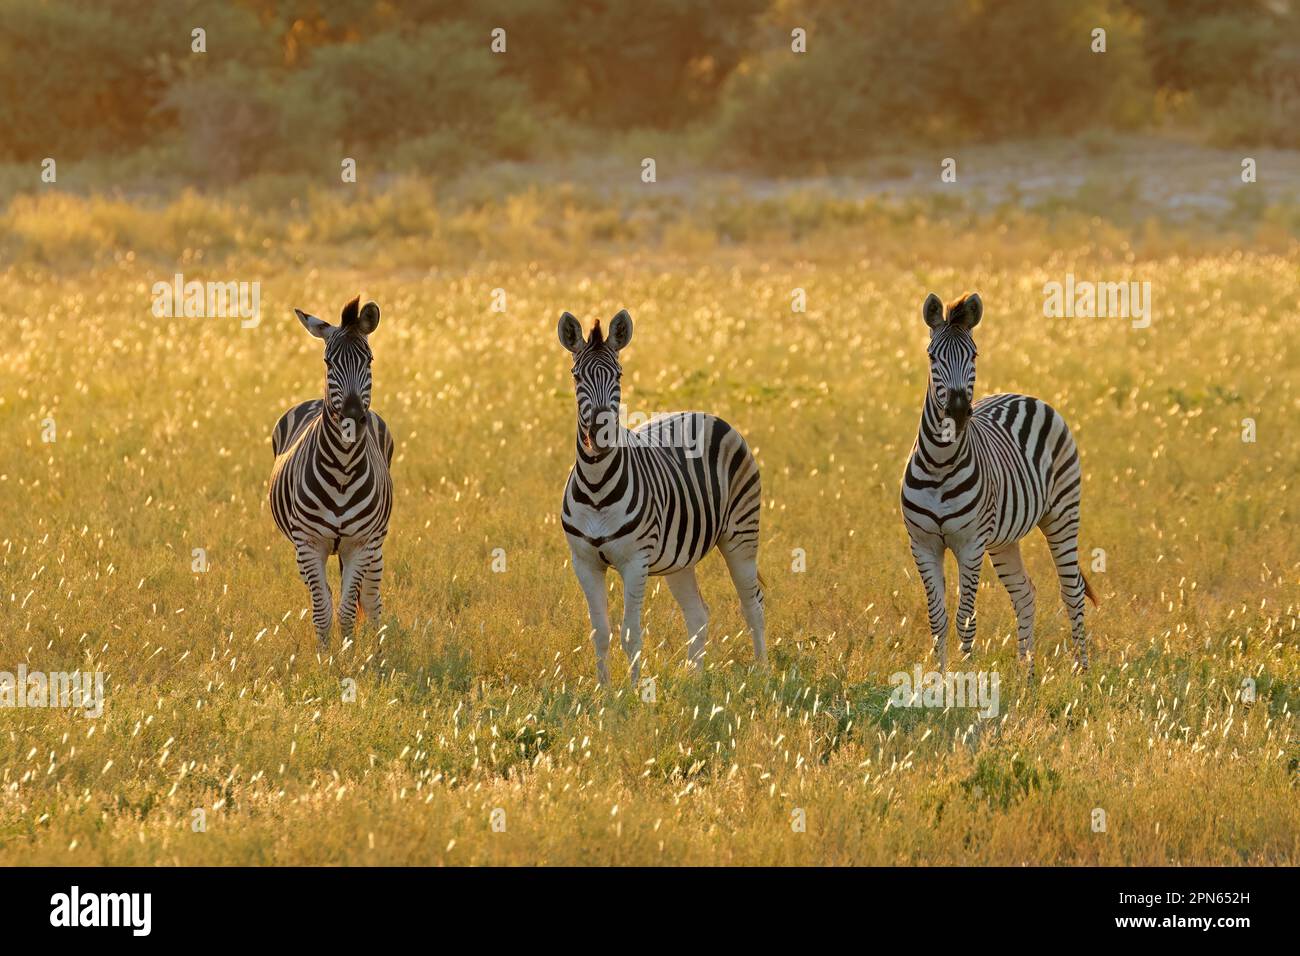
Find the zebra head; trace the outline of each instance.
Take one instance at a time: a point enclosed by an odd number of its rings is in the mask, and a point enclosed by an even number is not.
[[[977,351],[971,332],[982,318],[982,301],[977,293],[970,293],[951,303],[946,310],[937,295],[930,293],[923,304],[923,316],[931,334],[928,352],[930,363],[929,392],[937,407],[947,419],[951,420],[959,433],[965,427],[971,413],[976,373],[975,362]]]
[[[378,326],[381,311],[375,302],[369,301],[362,307],[357,296],[343,307],[339,326],[334,326],[323,320],[295,308],[295,313],[308,332],[325,341],[326,391],[325,401],[330,419],[336,424],[351,422],[349,430],[359,436],[368,424],[372,382],[371,374],[372,356],[367,337]]]
[[[627,310],[622,310],[610,320],[608,338],[603,334],[598,320],[585,342],[579,321],[567,310],[559,320],[558,333],[561,344],[574,355],[572,370],[577,400],[579,433],[588,454],[603,455],[614,448],[618,439],[621,367],[617,354],[630,342],[633,327],[631,318]]]

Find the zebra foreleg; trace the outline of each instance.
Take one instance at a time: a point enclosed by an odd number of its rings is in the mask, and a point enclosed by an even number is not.
[[[946,671],[946,636],[948,628],[948,618],[945,604],[944,549],[941,542],[932,543],[919,541],[913,537],[911,544],[911,550],[926,593],[929,625],[935,654],[938,660],[940,671]]]
[[[976,628],[976,599],[984,556],[984,549],[972,547],[958,554],[959,584],[959,591],[956,627],[960,640],[962,654],[967,657],[972,651]]]
[[[371,549],[371,559],[365,570],[360,595],[360,605],[363,613],[372,620],[372,623],[377,623],[382,614],[382,602],[380,587],[383,571],[382,543]]]
[[[368,568],[371,555],[371,549],[368,544],[352,544],[345,542],[340,548],[340,561],[342,569],[338,616],[341,638],[345,643],[353,639],[358,604],[365,575]]]
[[[592,630],[591,634],[596,658],[598,682],[603,686],[610,683],[608,657],[611,638],[611,630],[608,611],[608,595],[606,589],[606,569],[604,565],[595,566],[584,561],[576,555],[572,555],[574,569],[587,602]]]
[[[333,602],[326,575],[326,566],[328,550],[324,543],[297,536],[294,540],[296,549],[298,569],[311,594],[313,611],[313,622],[321,649],[328,647],[333,620]]]
[[[1024,567],[1019,542],[1015,542],[1000,549],[989,552],[990,559],[1001,582],[1007,591],[1017,616],[1018,633],[1017,638],[1018,657],[1023,662],[1028,662],[1028,675],[1033,676],[1033,653],[1034,647],[1033,630],[1036,608],[1036,590]]]
[[[707,633],[709,618],[708,608],[700,594],[694,566],[666,575],[666,580],[674,597],[681,608],[686,625],[688,637],[688,653],[690,662],[697,671],[702,670],[708,637]]]
[[[629,661],[632,687],[638,687],[642,661],[642,638],[641,615],[648,578],[648,567],[639,563],[619,570],[623,581],[624,615],[620,637],[623,649]]]

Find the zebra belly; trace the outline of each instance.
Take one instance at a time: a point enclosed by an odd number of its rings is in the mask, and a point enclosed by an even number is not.
[[[1042,519],[1045,509],[1037,508],[1017,515],[1001,514],[992,522],[992,530],[988,536],[985,546],[988,549],[995,549],[1021,540],[1032,531]]]
[[[571,551],[575,562],[581,562],[598,567],[612,567],[621,573],[627,569],[645,565],[649,574],[655,576],[674,573],[698,563],[702,555],[682,555],[669,548],[661,553],[658,534],[639,535],[629,534],[614,538],[589,537],[567,533]]]
[[[650,574],[668,573],[654,565],[660,537],[654,523],[644,514],[639,521],[617,508],[596,509],[587,506],[570,504],[569,512],[564,518],[565,529],[575,561],[583,561],[594,566],[612,567],[620,571],[634,566],[647,565]]]
[[[598,567],[612,567],[621,573],[625,570],[645,563],[647,550],[645,543],[634,535],[628,535],[612,539],[580,537],[568,534],[570,546],[575,562],[581,562]]]

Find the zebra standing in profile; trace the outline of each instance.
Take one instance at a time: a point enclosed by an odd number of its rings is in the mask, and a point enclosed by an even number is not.
[[[325,572],[329,555],[338,553],[341,570],[338,620],[343,641],[351,638],[359,604],[366,615],[377,620],[381,612],[380,583],[383,567],[382,548],[391,511],[392,487],[389,469],[395,446],[384,421],[370,409],[372,353],[367,338],[379,324],[380,308],[372,301],[359,307],[359,296],[344,306],[339,327],[295,309],[297,317],[310,334],[325,341],[326,397],[299,404],[282,415],[271,437],[275,460],[270,481],[270,504],[276,525],[295,545],[299,572],[311,592],[315,627],[322,649],[328,646],[333,614],[332,599]]]
[[[698,412],[659,416],[630,431],[619,422],[621,368],[618,355],[632,337],[632,320],[625,309],[612,318],[606,339],[598,321],[585,342],[579,321],[566,311],[557,325],[560,343],[573,354],[573,372],[577,401],[577,457],[564,493],[562,517],[576,575],[588,603],[599,682],[609,682],[608,653],[611,635],[606,586],[606,570],[612,566],[623,580],[624,608],[621,643],[629,660],[632,685],[639,684],[642,640],[641,613],[648,577],[663,574],[684,615],[689,641],[689,660],[700,670],[707,642],[708,611],[696,581],[695,566],[715,545],[722,551],[751,632],[756,662],[765,662],[763,591],[757,563],[761,495],[758,465],[740,433],[717,417]]]
[[[930,627],[941,668],[946,668],[947,616],[944,591],[944,553],[950,549],[957,559],[960,581],[956,627],[964,654],[970,654],[975,633],[975,598],[986,552],[1009,595],[1018,618],[1018,652],[1033,674],[1033,628],[1036,592],[1022,561],[1019,542],[1037,525],[1045,533],[1058,573],[1062,598],[1069,612],[1079,668],[1087,669],[1083,597],[1097,601],[1079,566],[1077,545],[1081,491],[1079,458],[1075,442],[1063,418],[1042,400],[1018,394],[997,394],[973,403],[976,349],[971,333],[983,314],[980,296],[972,293],[950,304],[946,316],[940,299],[931,292],[923,303],[923,317],[930,330],[930,376],[917,439],[902,483],[902,511],[916,565],[926,588]]]

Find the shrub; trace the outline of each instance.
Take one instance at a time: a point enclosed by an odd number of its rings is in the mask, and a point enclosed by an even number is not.
[[[442,132],[464,137],[467,142],[496,151],[508,145],[500,142],[496,116],[513,108],[524,96],[521,84],[501,74],[500,59],[487,54],[487,39],[467,23],[426,26],[412,33],[386,32],[353,43],[337,44],[316,50],[307,66],[293,79],[302,100],[294,106],[305,111],[312,97],[326,91],[339,102],[338,133],[345,149],[354,150],[391,143],[399,138],[419,138]]]
[[[1105,3],[1064,0],[1008,0],[994,5],[968,0],[938,0],[922,6],[908,0],[884,0],[871,8],[869,18],[854,9],[831,8],[809,30],[809,53],[792,54],[786,41],[770,44],[771,51],[742,66],[729,84],[720,118],[720,154],[751,158],[764,166],[783,169],[846,160],[907,142],[963,141],[1067,130],[1099,124],[1130,125],[1140,119],[1150,98],[1135,19],[1109,13]],[[1109,24],[1105,56],[1091,52],[1091,27],[1098,23]]]
[[[5,132],[0,149],[9,157],[26,160],[48,156],[74,158],[144,141],[156,122],[150,111],[160,86],[149,59],[139,55],[131,33],[131,25],[105,9],[52,4],[6,3],[3,28],[0,32],[0,87],[7,91],[0,99],[0,126]]]

